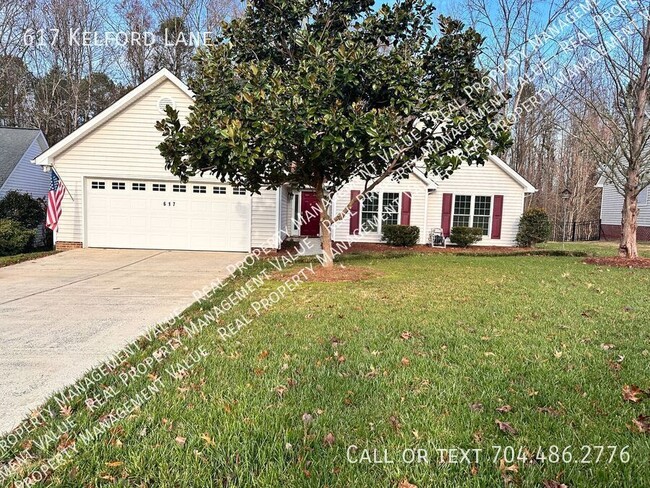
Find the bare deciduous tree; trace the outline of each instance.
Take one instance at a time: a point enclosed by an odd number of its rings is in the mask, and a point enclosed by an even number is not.
[[[588,72],[587,83],[581,84],[571,81],[572,95],[581,98],[587,110],[577,114],[592,156],[601,166],[606,177],[624,198],[622,213],[619,253],[621,257],[634,258],[638,256],[636,235],[638,212],[638,196],[650,182],[650,6],[645,1],[625,2],[615,0],[606,4],[594,5],[591,25],[579,28],[578,33],[582,38],[583,51],[588,53],[591,62]]]

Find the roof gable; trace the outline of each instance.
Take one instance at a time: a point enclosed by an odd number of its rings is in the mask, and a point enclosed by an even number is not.
[[[143,83],[128,93],[109,107],[45,152],[33,160],[35,164],[51,166],[54,158],[81,140],[92,132],[117,115],[125,110],[134,103],[162,83],[167,80],[171,82],[183,92],[188,98],[193,99],[194,95],[184,83],[174,75],[166,69],[162,69]]]
[[[0,127],[0,188],[4,184],[23,157],[34,141],[41,133],[39,129],[11,128]]]

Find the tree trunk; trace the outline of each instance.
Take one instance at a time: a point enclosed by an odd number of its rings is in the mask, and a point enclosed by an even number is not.
[[[325,203],[325,196],[323,186],[323,181],[320,181],[314,186],[320,212],[320,222],[321,240],[323,255],[322,265],[326,268],[332,268],[334,259],[332,246],[331,231],[331,218]]]
[[[637,241],[637,228],[638,206],[638,197],[635,191],[626,187],[622,214],[621,237],[619,248],[619,256],[623,258],[638,258]]]

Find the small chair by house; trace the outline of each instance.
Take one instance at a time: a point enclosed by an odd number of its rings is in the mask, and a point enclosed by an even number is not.
[[[443,228],[434,228],[431,233],[430,238],[430,243],[432,247],[446,247],[446,239],[443,232]]]

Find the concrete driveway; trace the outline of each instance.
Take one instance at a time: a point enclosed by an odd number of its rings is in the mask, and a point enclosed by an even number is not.
[[[71,383],[85,372],[140,335],[150,326],[168,319],[174,311],[188,306],[195,300],[192,293],[227,275],[227,266],[240,260],[245,255],[237,253],[187,252],[127,250],[79,249],[0,269],[0,434],[16,426],[29,411],[39,405],[53,392]]]

